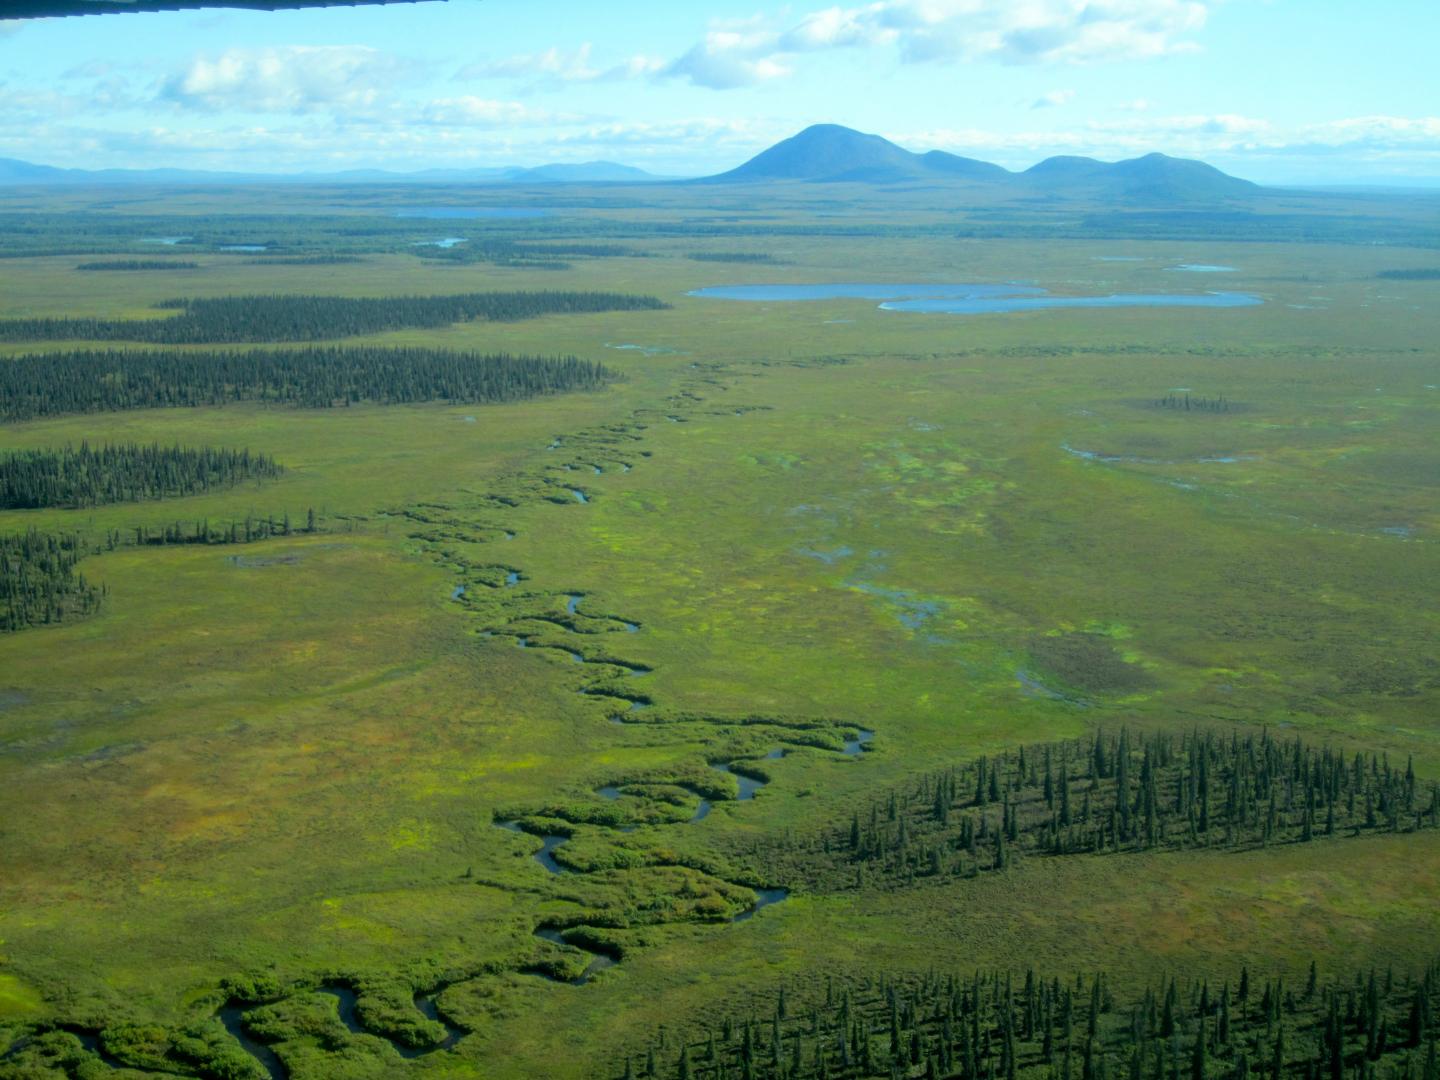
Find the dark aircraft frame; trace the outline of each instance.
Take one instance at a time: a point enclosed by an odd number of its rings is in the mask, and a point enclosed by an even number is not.
[[[421,0],[0,0],[0,20],[119,13],[201,10],[211,8],[229,8],[267,11],[360,5],[421,2]]]

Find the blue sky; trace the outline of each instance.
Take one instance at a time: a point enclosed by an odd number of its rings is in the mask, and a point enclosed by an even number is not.
[[[401,170],[607,159],[670,174],[699,174],[727,168],[811,122],[835,122],[884,135],[913,150],[940,148],[1020,168],[1057,152],[1117,159],[1154,150],[1199,158],[1263,183],[1440,182],[1440,0],[860,0],[836,3],[645,2],[626,0],[451,0],[439,3],[272,13],[216,11],[0,23],[0,155],[59,165],[304,171],[373,166]]]

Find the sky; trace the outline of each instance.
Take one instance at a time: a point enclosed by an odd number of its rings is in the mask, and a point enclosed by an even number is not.
[[[874,0],[839,4],[719,0],[450,0],[412,4],[267,13],[220,10],[0,22],[0,156],[66,167],[163,167],[290,172],[380,168],[400,171],[610,160],[668,175],[700,175],[726,169],[813,122],[837,123],[883,135],[912,150],[941,149],[1021,169],[1056,153],[1116,160],[1153,151],[1198,158],[1260,183],[1440,185],[1440,0]]]

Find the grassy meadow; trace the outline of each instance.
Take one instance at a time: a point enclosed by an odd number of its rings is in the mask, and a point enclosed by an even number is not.
[[[951,764],[1102,731],[1278,733],[1440,780],[1440,546],[1440,282],[1377,279],[1379,270],[1437,265],[1422,248],[1194,239],[974,237],[921,196],[896,219],[906,230],[847,233],[792,195],[773,234],[741,202],[727,209],[747,226],[684,229],[700,206],[614,197],[531,222],[418,221],[350,264],[285,265],[100,235],[99,254],[0,258],[0,316],[147,317],[167,298],[296,292],[364,297],[526,289],[602,290],[659,296],[671,310],[567,315],[372,335],[362,343],[581,356],[621,376],[605,389],[511,403],[140,409],[6,424],[0,452],[111,441],[251,448],[285,466],[280,478],[174,500],[0,512],[0,532],[75,531],[90,537],[176,522],[318,512],[319,530],[246,544],[99,549],[80,566],[107,594],[97,614],[0,638],[0,1076],[268,1075],[215,1017],[232,1000],[289,1077],[612,1077],[664,1027],[699,1032],[717,1012],[784,980],[941,970],[1104,971],[1122,989],[1168,974],[1233,980],[1242,962],[1276,974],[1422,964],[1440,950],[1440,830],[1329,837],[1275,847],[1023,858],[1000,875],[791,895],[741,921],[764,886],[744,857],[754,846],[848,822],[869,793]],[[1060,295],[1244,290],[1265,303],[1241,309],[1123,308],[960,316],[880,311],[872,301],[736,303],[684,295],[707,284],[854,281],[1034,283]],[[419,239],[489,230],[543,242],[602,235],[633,254],[571,258],[563,270],[417,258]],[[194,270],[85,273],[75,263],[124,255],[199,261]],[[184,195],[169,209],[182,235],[227,212],[218,195]],[[344,208],[344,221],[375,222],[400,196],[383,189]],[[226,1051],[145,1055],[180,1031]],[[1160,407],[1167,394],[1226,399],[1223,413]],[[33,1049],[45,1030],[77,1040],[67,1064]],[[765,782],[750,798],[718,765],[732,761]],[[285,209],[247,193],[232,212],[283,216]],[[701,251],[765,254],[771,263],[696,261]],[[0,344],[0,359],[86,344]],[[543,836],[561,837],[554,874],[533,856]],[[862,753],[840,751],[857,728],[875,732]],[[101,219],[161,210],[79,207]],[[599,953],[619,961],[574,986]],[[7,214],[46,213],[14,196]]]

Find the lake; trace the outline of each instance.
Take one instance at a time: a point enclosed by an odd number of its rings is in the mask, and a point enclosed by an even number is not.
[[[751,302],[780,302],[837,299],[879,300],[880,310],[931,313],[968,314],[997,313],[1055,308],[1163,306],[1232,308],[1258,305],[1263,301],[1251,294],[1231,292],[1208,292],[1196,294],[1135,293],[1092,296],[1052,296],[1042,288],[1018,285],[952,284],[892,284],[848,283],[841,284],[763,285],[722,286],[693,290],[686,295],[704,298]]]
[[[769,284],[710,287],[691,291],[687,295],[706,298],[756,302],[781,301],[807,301],[837,299],[858,299],[888,301],[930,299],[959,300],[1022,295],[1043,295],[1046,291],[1036,287],[1006,284],[891,284],[844,283],[840,284]]]

